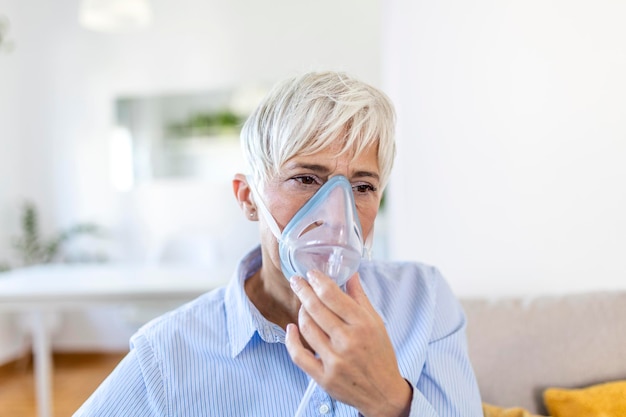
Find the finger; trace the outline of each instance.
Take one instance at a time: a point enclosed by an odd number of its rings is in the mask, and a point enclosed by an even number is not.
[[[294,323],[289,323],[286,328],[285,344],[288,352],[293,362],[305,372],[312,377],[316,377],[321,374],[322,365],[319,359],[310,350],[305,347],[300,338],[300,333],[298,328]]]
[[[298,330],[303,338],[318,356],[319,357],[324,357],[329,353],[330,339],[329,335],[318,325],[308,313],[305,308],[301,308],[299,312],[298,321]]]
[[[322,290],[319,295],[309,282],[298,276],[295,276],[290,279],[292,289],[299,299],[303,307],[320,327],[328,334],[335,328],[343,324],[343,320],[334,312],[328,308],[322,298],[333,296]],[[341,290],[335,285],[340,294],[349,299],[345,294],[342,294]]]
[[[344,323],[352,323],[357,320],[360,314],[360,310],[358,304],[349,293],[345,293],[338,287],[334,281],[324,274],[316,270],[312,270],[307,273],[307,277],[311,286],[317,295],[327,308],[340,318]],[[354,280],[352,279],[359,276],[356,272],[349,281]]]
[[[373,313],[377,313],[366,294],[361,284],[360,277],[356,272],[349,280],[346,284],[346,293],[358,304]]]

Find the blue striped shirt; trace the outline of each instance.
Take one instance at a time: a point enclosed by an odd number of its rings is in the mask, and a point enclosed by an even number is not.
[[[309,379],[291,360],[284,344],[285,333],[283,329],[264,318],[246,296],[243,283],[261,266],[261,249],[257,248],[243,259],[230,283],[148,323],[131,338],[131,351],[77,412],[73,416],[203,416],[293,416],[306,389]],[[411,416],[432,417],[482,417],[480,396],[466,349],[465,317],[460,305],[437,270],[417,263],[363,262],[359,271],[364,290],[382,318],[395,348],[401,373],[413,386]],[[306,416],[358,416],[357,410],[332,398],[318,386],[309,403]]]

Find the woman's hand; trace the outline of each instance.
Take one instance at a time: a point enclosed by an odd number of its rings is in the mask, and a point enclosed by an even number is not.
[[[299,326],[290,323],[287,327],[286,346],[293,361],[308,374],[327,392],[334,398],[356,408],[366,417],[385,416],[405,416],[409,414],[412,394],[410,384],[400,375],[394,350],[381,318],[374,309],[364,292],[357,273],[348,281],[345,293],[327,276],[318,271],[312,271],[308,273],[309,283],[300,277],[292,277],[291,282],[292,287],[302,304],[299,314]],[[315,353],[304,347],[300,334]]]

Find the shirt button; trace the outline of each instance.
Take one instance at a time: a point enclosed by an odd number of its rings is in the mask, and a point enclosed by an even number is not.
[[[330,406],[328,404],[324,403],[319,407],[319,412],[323,415],[327,414],[330,410]]]

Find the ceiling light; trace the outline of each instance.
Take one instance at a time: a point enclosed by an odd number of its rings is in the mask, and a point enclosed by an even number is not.
[[[110,32],[124,32],[146,27],[150,22],[152,18],[152,11],[148,0],[82,0],[79,12],[79,23],[86,28],[97,31]]]

